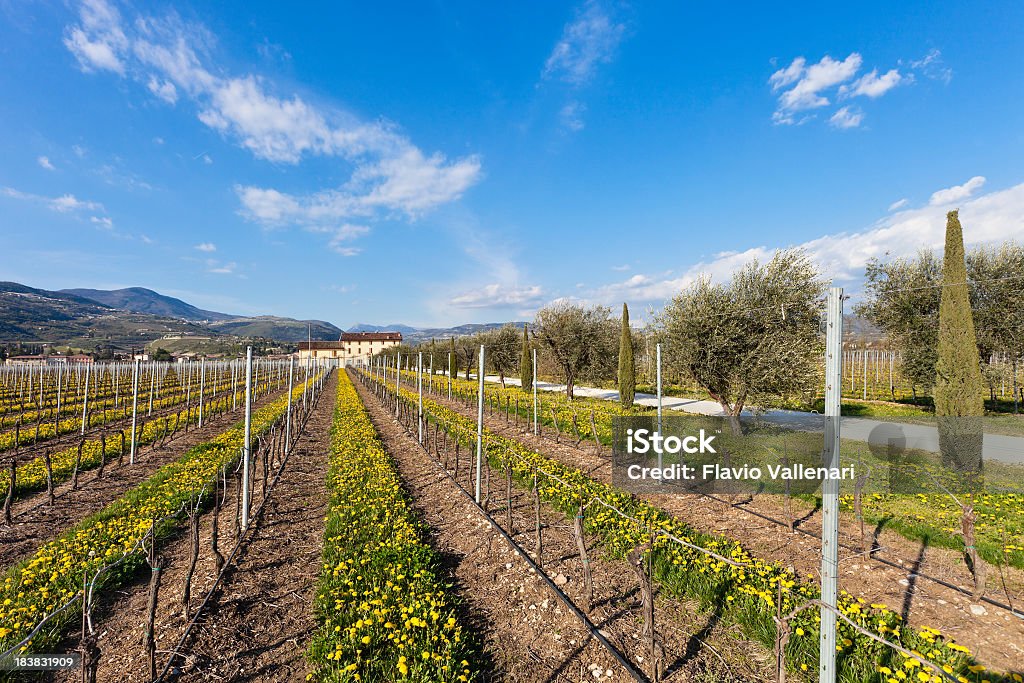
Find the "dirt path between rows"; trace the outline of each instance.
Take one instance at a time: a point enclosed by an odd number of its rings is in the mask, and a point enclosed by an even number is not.
[[[0,526],[0,566],[6,567],[24,558],[36,549],[86,517],[102,509],[118,497],[148,478],[162,466],[179,458],[192,447],[210,440],[243,418],[241,405],[237,410],[206,419],[202,428],[190,428],[188,432],[181,431],[174,439],[166,442],[163,447],[151,445],[137,449],[135,465],[129,465],[127,452],[120,467],[114,458],[105,467],[102,478],[98,478],[98,468],[82,471],[79,475],[79,488],[75,491],[70,480],[56,486],[54,490],[55,500],[50,504],[46,490],[26,495],[12,505],[13,526]],[[274,393],[256,402],[255,407],[259,408],[277,398],[281,392]]]
[[[842,515],[841,541],[858,549],[840,548],[840,588],[871,603],[882,603],[901,614],[912,627],[932,626],[971,650],[972,654],[987,666],[1004,671],[1020,671],[1024,660],[1024,620],[992,605],[980,604],[959,592],[920,577],[921,572],[970,589],[974,583],[961,557],[952,550],[930,547],[885,529],[874,536],[881,556],[906,568],[896,568],[877,561],[859,550],[860,534],[852,515]],[[742,506],[697,495],[672,494],[641,496],[698,530],[733,537],[756,556],[788,566],[804,577],[820,576],[820,513],[801,501],[793,500],[793,507],[803,533],[790,534],[786,527],[750,514],[750,509],[784,521],[783,501],[763,494]],[[582,469],[598,481],[611,483],[610,449],[585,441],[576,447],[576,438],[561,434],[560,443],[555,442],[553,428],[544,426],[541,438],[532,435],[532,425],[486,409],[485,424],[489,429],[570,466]],[[1024,584],[1024,571],[1004,567],[1004,577],[1010,590],[1010,598],[1018,613],[1024,613],[1024,603],[1018,591]],[[988,571],[989,597],[1006,603],[998,570],[994,566]],[[433,394],[430,398],[475,420],[477,408]],[[748,497],[736,496],[738,503]]]
[[[286,463],[279,481],[269,492],[262,514],[252,520],[255,528],[180,652],[169,681],[306,681],[304,652],[315,625],[312,604],[319,567],[327,498],[326,479],[330,426],[334,407],[336,379],[330,379]],[[101,651],[98,682],[150,682],[148,660],[142,645],[149,590],[150,570],[143,566],[133,582],[103,597],[94,617]],[[215,580],[216,572],[211,547],[212,514],[208,512],[201,518],[199,558],[192,581],[192,601],[189,619],[184,618],[181,601],[191,544],[185,530],[160,546],[163,567],[155,625],[158,671],[162,671],[192,616]],[[235,478],[230,478],[219,517],[219,549],[226,557],[237,540],[234,517],[237,500]],[[70,683],[81,679],[79,671],[59,675],[55,680]],[[253,494],[254,511],[262,499],[258,483]],[[68,639],[63,651],[73,650],[78,640]]]
[[[426,453],[367,388],[356,381],[357,389],[413,500],[414,507],[433,531],[432,544],[443,555],[454,585],[467,604],[468,618],[481,638],[486,656],[495,668],[483,680],[522,683],[566,681],[631,680],[627,672],[562,603],[547,584],[498,533],[437,462]],[[736,628],[723,626],[715,615],[702,612],[695,603],[687,603],[656,594],[656,624],[664,651],[662,658],[666,681],[722,681],[766,680],[774,660],[770,652],[758,644],[745,640]],[[650,673],[648,641],[641,637],[642,621],[638,578],[628,563],[610,557],[588,540],[595,591],[593,605],[587,614],[603,634],[641,670]],[[582,609],[586,603],[582,564],[570,523],[563,514],[541,505],[543,568]],[[535,510],[532,493],[512,487],[513,536],[535,560]],[[505,527],[508,502],[504,474],[488,469],[484,479],[489,485],[489,511]],[[462,451],[458,481],[470,491],[468,452]],[[453,450],[449,452],[449,464],[455,462]]]

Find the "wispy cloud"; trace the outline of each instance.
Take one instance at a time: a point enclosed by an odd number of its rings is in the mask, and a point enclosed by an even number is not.
[[[574,100],[564,105],[560,112],[560,116],[563,126],[567,129],[573,132],[580,132],[585,126],[582,116],[586,109],[586,105],[578,101]]]
[[[217,248],[215,244],[210,242],[203,242],[203,243],[196,244],[194,248],[199,251],[206,253],[211,253],[216,252]]]
[[[369,233],[371,228],[363,225],[347,224],[331,227],[323,226],[315,226],[307,229],[312,232],[330,235],[329,248],[343,256],[354,256],[361,253],[362,249],[350,245],[349,243]]]
[[[592,79],[599,64],[610,62],[626,31],[625,25],[614,20],[604,6],[594,0],[589,0],[578,10],[575,19],[566,25],[561,36],[546,61],[542,73],[544,78],[559,79],[576,86],[583,85]]]
[[[848,129],[858,127],[863,120],[864,116],[860,110],[854,109],[848,106],[844,106],[835,112],[829,120],[831,126],[841,129]]]
[[[927,78],[940,81],[947,84],[952,80],[953,70],[944,62],[940,49],[932,49],[921,59],[910,62],[910,67]]]
[[[940,206],[949,204],[966,199],[972,195],[985,184],[986,178],[982,176],[974,176],[961,185],[954,186],[937,191],[932,194],[929,203],[932,206]]]
[[[208,259],[206,262],[206,271],[212,274],[229,275],[235,275],[238,267],[237,262],[222,262],[212,259]]]
[[[111,218],[107,217],[92,216],[89,221],[99,228],[105,230],[113,230],[113,222]]]
[[[43,168],[51,171],[56,170],[54,165],[51,162],[47,156],[38,156],[37,161],[38,165]]]
[[[81,211],[105,211],[101,203],[87,200],[83,200],[70,193],[55,197],[48,197],[31,193],[26,193],[10,187],[1,187],[0,194],[11,198],[40,204],[60,213],[67,213]]]
[[[910,201],[906,198],[902,198],[892,203],[888,208],[888,211],[892,212],[897,210],[903,207]]]
[[[944,240],[945,212],[952,207],[947,199],[940,203],[897,212],[880,219],[867,229],[830,235],[795,245],[805,249],[826,276],[856,286],[863,278],[864,267],[871,258],[912,255],[922,248],[941,248]],[[588,300],[609,303],[625,301],[660,304],[703,275],[718,281],[726,280],[738,269],[750,261],[770,259],[775,249],[790,245],[756,245],[742,251],[724,252],[692,266],[681,274],[637,274],[623,281],[596,288],[585,295]],[[966,244],[980,244],[1011,239],[1024,240],[1024,183],[1013,187],[969,199],[960,206]]]
[[[335,221],[352,216],[369,217],[398,214],[414,218],[435,207],[455,200],[481,179],[481,160],[476,154],[452,160],[439,153],[426,154],[387,121],[364,121],[345,111],[314,105],[297,95],[275,95],[273,85],[257,74],[225,75],[225,70],[212,63],[210,46],[216,41],[204,27],[185,23],[174,14],[165,17],[145,16],[123,19],[118,8],[104,0],[88,0],[81,4],[78,22],[65,31],[65,44],[86,71],[111,71],[142,84],[160,100],[172,105],[186,99],[197,107],[199,121],[264,160],[281,164],[296,164],[311,156],[337,157],[352,165],[351,177],[339,187],[303,196],[289,196],[271,187],[239,187],[243,213],[254,221],[305,224],[320,221]]]
[[[618,20],[607,3],[597,0],[587,0],[576,11],[574,19],[565,25],[562,34],[546,60],[541,73],[542,80],[566,84],[569,98],[559,111],[558,116],[562,129],[573,133],[581,131],[585,126],[583,116],[587,106],[580,98],[580,91],[595,79],[600,65],[610,63],[614,57],[627,32],[625,24]]]
[[[452,298],[451,305],[462,308],[503,308],[527,306],[539,303],[544,299],[544,293],[541,287],[536,285],[523,287],[508,286],[498,283],[493,283],[471,291],[462,293]]]

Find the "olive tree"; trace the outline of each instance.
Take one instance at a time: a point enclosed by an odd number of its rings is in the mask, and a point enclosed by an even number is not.
[[[565,382],[567,398],[573,399],[576,381],[581,378],[604,376],[614,371],[616,361],[617,322],[611,317],[609,308],[602,306],[584,306],[561,300],[538,311],[533,326],[534,337],[549,351]]]
[[[807,396],[815,388],[822,363],[822,340],[819,330],[822,298],[825,286],[807,255],[799,249],[778,251],[768,263],[751,262],[734,274],[729,282],[715,285],[710,278],[701,278],[674,297],[656,320],[656,326],[663,343],[663,361],[671,368],[689,375],[719,403],[728,416],[738,417],[746,405],[753,404],[761,408],[775,406],[795,397]]]
[[[883,262],[877,259],[870,260],[866,267],[866,298],[854,310],[884,331],[893,345],[900,351],[899,370],[910,383],[916,401],[918,387],[928,390],[934,385],[942,268],[942,261],[931,250],[922,250],[915,259],[898,258]]]
[[[506,374],[515,370],[519,361],[521,341],[518,329],[514,326],[509,324],[496,330],[492,330],[483,334],[484,343],[486,347],[485,361],[498,373],[502,386],[504,389]]]

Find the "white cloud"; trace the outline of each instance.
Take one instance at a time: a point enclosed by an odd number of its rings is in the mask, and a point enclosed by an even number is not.
[[[210,242],[202,242],[204,243],[196,244],[194,248],[199,251],[206,253],[210,253],[214,252],[218,249],[215,244]]]
[[[888,211],[892,212],[897,210],[905,206],[908,202],[908,198],[902,198],[892,203],[888,208]]]
[[[803,74],[806,62],[805,57],[796,57],[788,67],[779,70],[773,73],[769,79],[769,82],[774,92],[797,81]]]
[[[882,76],[878,76],[877,68],[872,70],[850,85],[844,85],[839,88],[839,97],[865,96],[876,99],[901,83],[906,82],[907,78],[901,75],[897,69],[891,69]]]
[[[897,69],[891,69],[880,75],[876,68],[853,81],[863,62],[862,56],[854,51],[841,62],[825,55],[819,62],[808,65],[805,57],[797,57],[787,66],[772,73],[768,81],[773,93],[778,93],[777,107],[771,118],[776,125],[799,125],[813,117],[807,112],[831,105],[833,96],[840,100],[861,96],[875,99],[901,84],[914,82],[912,74],[903,74]],[[842,107],[832,114],[829,121],[833,127],[844,129],[859,126],[864,116],[863,112],[849,107]]]
[[[829,121],[832,126],[841,129],[848,129],[858,127],[864,118],[864,114],[860,111],[847,106],[844,106],[835,112],[832,116]]]
[[[837,61],[826,55],[817,63],[807,66],[803,57],[798,57],[787,68],[776,71],[769,79],[773,92],[792,84],[788,90],[784,90],[779,96],[778,108],[775,114],[775,123],[795,123],[793,115],[799,112],[829,105],[829,99],[820,93],[852,78],[861,66],[862,56],[855,52],[842,61]]]
[[[113,230],[113,224],[112,220],[108,217],[104,217],[92,216],[89,221],[99,228],[105,230]]]
[[[128,41],[121,27],[121,20],[118,10],[103,0],[84,0],[80,10],[80,25],[69,28],[65,33],[64,44],[77,59],[81,68],[86,71],[107,70],[123,75],[125,71],[125,66],[120,55],[128,47]]]
[[[84,158],[87,152],[87,151],[83,146],[75,144],[71,148],[75,155],[80,158]]]
[[[622,264],[624,265],[619,265],[613,266],[610,268],[614,271],[627,271],[631,268],[629,264]]]
[[[521,287],[493,283],[473,290],[462,293],[452,298],[451,305],[463,308],[475,308],[508,307],[528,305],[539,303],[544,295],[542,288],[536,285]]]
[[[931,195],[929,203],[932,206],[939,206],[953,203],[966,199],[983,186],[987,179],[982,176],[974,176],[962,185],[955,186],[937,191]]]
[[[241,201],[246,216],[254,220],[269,224],[289,222],[295,220],[302,211],[298,201],[290,196],[273,189],[267,189],[248,186],[236,186],[235,190]]]
[[[169,81],[157,79],[155,76],[151,76],[147,84],[148,89],[155,95],[162,100],[172,105],[176,103],[178,98],[177,88]]]
[[[625,34],[625,24],[616,22],[596,0],[588,0],[577,13],[575,19],[565,26],[561,37],[546,60],[542,74],[544,78],[558,78],[577,87],[591,80],[598,64],[610,62],[615,51]]]
[[[38,165],[43,168],[51,171],[56,170],[54,166],[48,158],[47,156],[38,156],[37,161]]]
[[[256,74],[224,75],[222,69],[210,65],[211,46],[217,41],[203,27],[184,23],[174,15],[164,18],[142,16],[123,22],[118,11],[103,0],[89,0],[82,5],[78,24],[68,29],[65,43],[85,68],[111,70],[141,83],[168,104],[186,98],[197,106],[199,120],[260,158],[274,163],[295,164],[310,156],[338,157],[352,166],[351,178],[341,186],[302,197],[289,197],[274,189],[250,187],[240,193],[244,214],[256,221],[305,223],[318,218],[335,221],[350,216],[371,216],[378,212],[403,214],[412,218],[458,198],[481,178],[481,161],[475,154],[452,160],[439,153],[426,154],[392,125],[381,120],[366,122],[344,111],[311,104],[299,96],[274,95],[272,85]],[[98,48],[83,49],[83,45],[104,47],[105,53],[97,56]]]
[[[837,281],[858,285],[862,278],[865,265],[872,258],[912,256],[922,248],[941,249],[944,242],[947,206],[929,206],[906,210],[886,216],[865,230],[824,236],[795,246],[805,249],[824,275]],[[614,304],[622,301],[662,303],[701,276],[709,276],[718,281],[725,281],[739,268],[754,259],[763,262],[770,258],[775,248],[788,245],[766,246],[762,245],[739,252],[722,253],[709,260],[696,264],[677,277],[671,274],[653,275],[635,275],[624,281],[603,286],[588,294],[588,300]],[[995,242],[1009,239],[1024,240],[1024,183],[1013,187],[979,196],[962,203],[959,216],[964,229],[965,243],[969,245]]]

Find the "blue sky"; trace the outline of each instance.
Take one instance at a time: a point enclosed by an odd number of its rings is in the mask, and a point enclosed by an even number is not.
[[[856,290],[865,259],[940,245],[945,211],[960,206],[968,243],[1024,237],[1024,46],[1018,38],[1024,15],[1021,3],[876,3],[824,8],[818,3],[724,11],[680,3],[410,3],[401,12],[373,3],[324,3],[296,9],[279,3],[236,2],[166,5],[89,0],[82,2],[0,2],[0,277],[44,288],[146,286],[219,311],[325,319],[345,327],[357,323],[451,324],[529,318],[537,307],[559,298],[654,309],[701,273],[722,279],[744,262],[787,246],[805,246],[827,276]]]

